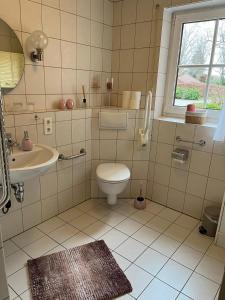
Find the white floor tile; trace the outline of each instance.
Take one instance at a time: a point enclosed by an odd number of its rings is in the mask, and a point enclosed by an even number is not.
[[[41,256],[44,254],[59,245],[53,240],[47,236],[45,236],[40,239],[25,247],[24,246],[24,251],[30,256],[33,258],[36,258]]]
[[[71,221],[84,213],[84,212],[80,210],[76,207],[74,207],[58,215],[59,219],[60,218],[66,222],[67,222]]]
[[[176,224],[173,224],[169,226],[164,233],[165,235],[170,237],[180,242],[183,242],[190,233],[190,230],[182,227]]]
[[[214,244],[212,244],[207,251],[207,256],[213,257],[225,263],[225,249],[221,247],[217,246]]]
[[[158,273],[168,260],[168,257],[167,257],[152,249],[148,248],[135,262],[135,264],[155,276]]]
[[[139,241],[148,246],[156,239],[159,237],[160,233],[148,227],[145,226],[141,228],[136,232],[132,235],[132,237]]]
[[[177,249],[180,245],[180,242],[176,241],[175,240],[168,237],[164,235],[161,235],[156,241],[155,240],[151,246],[151,248],[169,257],[173,255],[173,254]]]
[[[12,275],[8,277],[8,283],[13,289],[16,293],[20,295],[22,293],[28,289],[29,289],[29,279],[27,267],[26,267],[24,268],[23,268]]]
[[[211,257],[205,256],[204,257],[196,269],[196,272],[208,278],[209,279],[214,281],[220,284],[221,283],[224,272],[224,263],[221,262]]]
[[[147,223],[144,225],[147,226],[159,232],[164,232],[171,224],[172,223],[168,221],[157,216],[154,217]]]
[[[181,226],[187,229],[193,230],[191,229],[194,229],[198,224],[199,222],[200,221],[189,216],[183,214],[177,218],[175,222],[176,224]]]
[[[36,240],[37,240],[44,236],[44,233],[39,230],[36,228],[32,228],[20,234],[13,238],[12,237],[12,241],[16,244],[21,248],[25,247],[25,246],[30,244]]]
[[[163,206],[157,203],[151,201],[147,201],[147,203],[146,210],[155,215],[159,214],[165,207],[166,206]]]
[[[153,276],[152,276],[143,270],[138,267],[134,265],[131,265],[125,272],[125,273],[132,286],[133,290],[133,291],[129,294],[135,298],[137,298],[142,292],[150,282],[153,278]]]
[[[99,239],[99,238],[110,230],[112,229],[112,227],[100,221],[98,221],[92,224],[88,227],[83,230],[85,233],[95,239]]]
[[[115,229],[112,229],[101,237],[101,239],[103,239],[109,248],[113,250],[116,248],[128,238],[128,236],[121,232]]]
[[[78,233],[78,229],[68,224],[63,225],[65,226],[59,227],[59,228],[55,230],[50,233],[49,232],[49,236],[57,242],[59,243],[63,243],[65,241],[70,238],[77,233]]]
[[[185,245],[181,245],[172,257],[172,259],[185,266],[193,270],[194,270],[200,261],[202,257],[202,252],[196,250]]]
[[[126,216],[120,214],[113,211],[111,211],[110,214],[109,214],[100,220],[107,224],[114,227],[115,226],[117,225],[125,219],[126,219]]]
[[[199,233],[195,232],[192,232],[184,242],[184,244],[197,250],[203,252],[205,252],[213,241],[211,238],[204,236]]]
[[[110,214],[110,210],[102,205],[99,205],[94,208],[88,211],[88,214],[98,219],[99,219],[103,218],[109,214]]]
[[[78,246],[79,246],[92,242],[94,242],[94,239],[84,233],[81,232],[77,234],[63,243],[62,242],[62,246],[68,249]]]
[[[6,256],[10,255],[18,251],[19,249],[19,247],[14,244],[11,240],[9,240],[5,242],[4,243],[3,245],[5,257]]]
[[[154,278],[147,288],[145,290],[138,299],[141,300],[175,300],[178,295],[178,291],[177,291],[171,287],[170,287],[166,284],[162,282],[156,278]]]
[[[23,300],[32,300],[32,297],[30,289],[20,295],[20,298]]]
[[[60,245],[56,247],[45,253],[45,255],[49,255],[55,253],[66,250],[63,246]]]
[[[41,230],[43,232],[47,234],[64,225],[65,223],[64,221],[57,217],[54,217],[44,222],[37,226],[37,228]]]
[[[125,216],[129,216],[138,210],[134,208],[133,205],[125,203],[124,203],[118,207],[115,208],[111,208],[115,211]]]
[[[194,273],[189,280],[182,291],[184,294],[195,300],[213,300],[218,290],[219,286],[219,285],[196,273]]]
[[[8,276],[14,273],[25,266],[27,262],[30,258],[24,251],[20,250],[6,257],[5,261],[6,265],[6,272]]]
[[[116,252],[129,260],[133,262],[146,248],[146,246],[139,242],[131,238],[130,238],[127,240],[121,245],[116,249]]]
[[[193,271],[185,267],[174,261],[170,260],[169,260],[162,269],[157,275],[157,278],[163,281],[174,288],[180,291],[184,286],[187,281],[191,275]]]
[[[129,219],[125,219],[125,220],[118,224],[115,228],[123,232],[128,235],[132,235],[135,232],[141,227],[142,227],[142,224],[139,223],[133,220]]]
[[[175,300],[189,300],[192,299],[188,297],[181,293],[180,293],[177,299]]]
[[[98,205],[99,203],[99,199],[92,199],[88,200],[78,205],[77,208],[85,212],[86,212],[92,209]]]
[[[87,214],[84,214],[82,215],[70,222],[70,224],[74,226],[78,229],[81,230],[87,227],[97,221],[97,219]]]
[[[15,292],[10,286],[9,288],[9,294],[10,300],[13,300],[17,298],[18,296]]]
[[[182,214],[169,208],[164,208],[158,215],[158,216],[171,222],[173,222]]]
[[[151,220],[155,215],[145,210],[141,210],[134,213],[135,214],[130,215],[130,218],[142,224],[144,224]]]
[[[116,252],[112,252],[113,255],[116,261],[122,270],[125,271],[131,264],[132,263],[117,253]]]

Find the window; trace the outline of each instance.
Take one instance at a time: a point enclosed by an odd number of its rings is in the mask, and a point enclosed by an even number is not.
[[[216,112],[220,110],[225,100],[225,8],[223,8],[200,11],[189,12],[185,14],[178,14],[174,16],[171,49],[169,60],[170,61],[167,82],[166,103],[165,112],[170,113],[175,113],[179,114],[184,112],[188,103],[195,103],[197,108],[209,108],[211,116],[216,116]]]

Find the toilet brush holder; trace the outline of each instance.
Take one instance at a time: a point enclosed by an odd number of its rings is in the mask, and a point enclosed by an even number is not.
[[[134,201],[134,207],[137,209],[142,210],[140,209],[145,209],[146,207],[146,200],[142,195],[142,189],[140,189],[140,194]]]

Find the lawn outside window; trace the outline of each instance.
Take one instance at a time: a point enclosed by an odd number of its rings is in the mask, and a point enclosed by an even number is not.
[[[173,16],[173,20],[169,58],[166,89],[166,100],[164,110],[165,114],[177,116],[184,115],[187,104],[194,103],[197,108],[206,108],[208,111],[208,118],[217,119],[220,111],[225,101],[225,6],[217,8],[194,10],[183,13],[177,13]]]

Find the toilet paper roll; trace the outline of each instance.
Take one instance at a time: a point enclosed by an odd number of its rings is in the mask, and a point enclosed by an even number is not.
[[[131,95],[131,91],[123,91],[122,96],[122,107],[127,109],[128,108],[129,108],[130,101]]]
[[[129,108],[132,109],[139,109],[140,107],[141,95],[141,91],[133,91],[131,92],[130,103]]]
[[[172,158],[173,162],[180,164],[184,164],[186,162],[180,159],[177,159],[173,158],[173,160]]]

